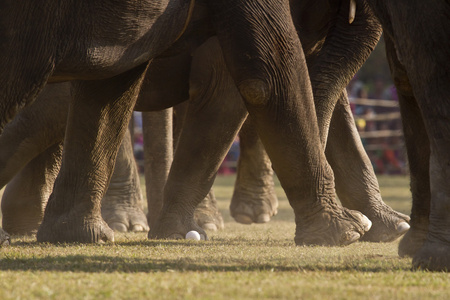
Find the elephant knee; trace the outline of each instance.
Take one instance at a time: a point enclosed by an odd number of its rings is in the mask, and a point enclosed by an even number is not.
[[[244,101],[251,105],[258,106],[266,105],[268,103],[270,96],[270,89],[268,84],[262,80],[258,79],[247,79],[239,84],[239,90],[241,94],[244,99]]]

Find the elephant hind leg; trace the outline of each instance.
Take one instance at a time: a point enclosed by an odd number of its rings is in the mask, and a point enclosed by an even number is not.
[[[36,233],[42,220],[45,207],[52,190],[54,182],[59,170],[62,154],[62,142],[48,148],[48,149],[28,163],[6,186],[2,199],[2,215],[3,213],[2,224],[3,228],[11,234],[23,235]]]
[[[429,157],[421,157],[430,164],[428,170],[411,169],[411,184],[415,183],[417,186],[429,184],[430,198],[413,198],[413,210],[412,218],[423,217],[425,224],[428,219],[428,231],[423,245],[418,249],[413,258],[413,268],[441,271],[450,271],[450,136],[450,84],[448,53],[450,46],[449,34],[450,22],[448,15],[450,9],[448,4],[438,0],[433,8],[434,11],[444,13],[434,14],[425,14],[420,23],[411,22],[410,26],[406,27],[393,23],[397,45],[402,45],[397,50],[412,88],[416,101],[412,103],[400,102],[402,109],[417,104],[430,143],[423,143],[423,140],[417,140],[415,132],[409,136],[405,136],[409,145],[429,151]],[[410,118],[404,115],[404,123],[414,124],[421,123],[419,118]],[[399,15],[400,9],[392,5],[391,16]],[[416,208],[422,208],[423,212],[416,216]],[[417,178],[425,179],[425,182],[416,182]],[[418,136],[423,133],[417,131]],[[424,174],[418,174],[419,170]]]
[[[194,219],[197,224],[201,227],[206,230],[216,231],[216,230],[224,228],[224,224],[223,219],[218,207],[217,201],[214,194],[213,190],[211,189],[207,196],[198,204],[195,210],[194,215]]]
[[[239,134],[240,140],[240,154],[238,162],[237,175],[233,194],[230,206],[230,211],[232,216],[237,222],[245,224],[258,223],[266,223],[270,221],[271,217],[277,214],[278,200],[275,191],[272,166],[270,161],[251,121],[248,117]]]
[[[411,181],[410,184],[412,196],[412,204],[410,224],[411,228],[404,236],[400,242],[398,251],[400,256],[414,256],[426,240],[429,224],[430,202],[431,198],[430,185],[429,161],[430,155],[430,143],[423,116],[417,100],[414,94],[405,68],[398,59],[396,50],[393,42],[389,35],[385,35],[386,53],[390,68],[391,74],[397,88],[397,92],[401,111],[404,135]]]
[[[428,204],[428,199],[413,199],[414,203],[413,206],[420,207],[424,207],[425,213],[429,206],[429,215],[422,223],[426,224],[428,220],[428,230],[425,241],[413,256],[413,265],[415,268],[432,270],[437,271],[450,271],[450,184],[450,121],[450,109],[447,107],[450,100],[450,91],[448,84],[450,77],[448,73],[435,85],[439,87],[439,93],[431,89],[423,92],[429,97],[418,98],[428,135],[429,139],[430,150],[429,163],[429,175],[430,199]],[[414,136],[416,147],[423,147],[423,145],[418,143]],[[413,176],[418,175],[411,172],[411,181],[413,181]],[[410,122],[417,122],[417,119],[411,119]],[[423,211],[420,216],[426,217]],[[419,234],[415,239],[423,237]]]
[[[119,149],[113,174],[107,191],[102,200],[102,217],[113,230],[122,232],[133,231],[137,232],[142,231],[149,231],[146,215],[143,211],[143,200],[140,185],[140,180],[132,147],[130,133],[128,129]]]
[[[403,127],[410,173],[410,185],[412,196],[412,201],[410,229],[405,235],[400,242],[398,252],[400,256],[408,256],[413,257],[424,243],[428,232],[431,196],[430,185],[430,175],[429,171],[430,165],[429,159],[430,155],[430,143],[423,120],[421,112],[414,97],[402,94],[399,90],[399,100],[401,104],[401,110],[403,121]],[[406,120],[415,120],[410,123]]]

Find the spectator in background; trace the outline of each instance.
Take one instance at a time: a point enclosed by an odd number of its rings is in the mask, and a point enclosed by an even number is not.
[[[373,91],[369,94],[369,98],[372,99],[383,99],[386,86],[384,79],[380,76],[377,76],[374,82]]]
[[[357,98],[361,98],[361,93],[364,89],[364,85],[362,81],[359,80],[357,74],[356,74],[352,79],[348,85],[347,88],[347,92],[351,108],[353,114],[357,114],[356,111],[355,111],[358,105],[354,102]]]
[[[398,98],[396,88],[394,84],[392,84],[385,89],[383,93],[383,99],[388,100],[393,100],[398,101]]]

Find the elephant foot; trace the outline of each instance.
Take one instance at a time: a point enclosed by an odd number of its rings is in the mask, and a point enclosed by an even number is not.
[[[370,211],[360,210],[363,214],[367,216],[372,222],[372,226],[370,230],[361,238],[361,241],[376,242],[390,242],[398,238],[404,234],[408,231],[410,227],[409,223],[410,219],[409,216],[403,214],[395,211],[388,206],[384,205],[380,208],[374,209]]]
[[[236,222],[244,224],[259,223],[266,223],[270,221],[272,216],[277,215],[278,200],[274,190],[271,187],[270,190],[259,192],[252,192],[246,189],[236,187],[230,205],[230,212],[232,217],[234,218]]]
[[[207,240],[208,238],[206,232],[199,226],[194,222],[193,214],[189,214],[181,215],[176,212],[165,212],[163,211],[158,219],[155,226],[151,228],[148,234],[148,239],[171,239],[169,240],[185,239],[186,235],[189,231],[196,231],[200,234],[201,240]]]
[[[427,229],[419,229],[413,226],[404,236],[400,242],[398,250],[399,257],[414,257],[415,255],[424,244],[426,240],[428,231]]]
[[[307,246],[311,245],[328,246],[343,246],[348,245],[357,241],[371,228],[372,224],[370,220],[360,212],[338,207],[334,209],[321,208],[323,209],[316,214],[305,217],[303,216],[296,216],[296,230],[295,243],[298,245],[303,245]]]
[[[4,229],[12,235],[32,235],[36,233],[42,220],[42,215],[37,214],[33,212],[33,213],[29,214],[26,212],[18,214],[16,213],[11,217],[9,213],[4,215],[3,216],[2,224]],[[40,211],[40,208],[35,209]]]
[[[428,239],[413,257],[413,268],[417,269],[433,271],[443,271],[450,272],[450,243],[446,241],[445,243],[441,240],[431,241]]]
[[[216,231],[216,230],[224,228],[224,224],[222,216],[219,210],[217,205],[217,201],[212,191],[205,198],[197,207],[194,213],[194,219],[197,224],[201,227],[206,230]]]
[[[122,232],[145,232],[149,231],[149,227],[147,222],[147,218],[141,208],[137,206],[127,205],[114,205],[114,203],[108,202],[102,202],[102,216],[111,229],[115,231]]]
[[[0,248],[4,246],[6,246],[10,245],[10,238],[9,234],[0,228]]]
[[[114,242],[114,232],[110,229],[105,221],[100,217],[102,216],[91,218],[75,217],[74,213],[67,214],[56,216],[45,216],[43,221],[37,233],[37,242],[62,243],[71,243],[75,242],[86,243],[95,243]]]

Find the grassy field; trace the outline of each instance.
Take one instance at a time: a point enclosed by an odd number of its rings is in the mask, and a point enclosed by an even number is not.
[[[450,299],[450,274],[410,270],[411,260],[397,257],[397,242],[382,244],[358,243],[345,247],[296,247],[293,241],[294,232],[293,213],[280,187],[276,188],[281,201],[278,215],[269,224],[257,225],[242,225],[234,223],[229,215],[228,208],[234,177],[218,177],[214,187],[225,221],[226,229],[215,233],[209,233],[210,241],[204,242],[174,241],[148,241],[145,234],[116,234],[116,243],[103,245],[53,245],[37,244],[32,237],[15,238],[11,247],[0,249],[0,299],[158,299],[259,299],[263,298],[292,299],[354,299],[362,297],[372,299]],[[407,177],[380,177],[380,183],[385,201],[394,208],[408,214],[410,210],[410,196]]]

